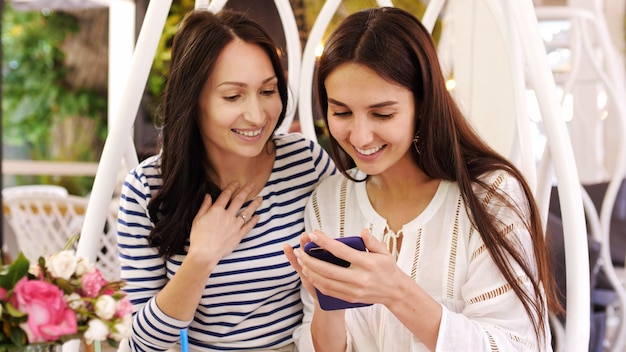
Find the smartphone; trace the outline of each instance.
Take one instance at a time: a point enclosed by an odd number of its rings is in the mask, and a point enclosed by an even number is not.
[[[352,303],[333,297],[325,295],[316,289],[316,292],[320,306],[324,310],[336,310],[362,307],[371,305],[372,304],[358,303]],[[304,247],[304,251],[311,256],[342,267],[349,267],[350,263],[342,259],[335,256],[313,242],[307,242]],[[362,251],[367,251],[361,236],[349,236],[337,238],[335,239],[355,249]]]

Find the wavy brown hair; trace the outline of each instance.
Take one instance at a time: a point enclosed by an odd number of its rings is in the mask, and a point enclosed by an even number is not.
[[[149,236],[151,246],[156,247],[160,255],[169,256],[182,253],[190,232],[193,219],[204,197],[208,192],[215,201],[221,190],[213,180],[214,169],[208,160],[200,133],[198,102],[201,90],[213,71],[218,57],[226,46],[237,38],[247,43],[257,45],[265,51],[271,62],[277,78],[279,94],[283,105],[276,127],[279,127],[284,119],[287,105],[287,84],[281,60],[280,50],[262,26],[240,13],[225,9],[216,14],[203,10],[195,10],[188,13],[184,18],[173,39],[169,73],[160,112],[162,120],[159,139],[161,148],[160,169],[163,185],[148,205],[149,215],[155,225]]]
[[[542,326],[548,326],[546,311],[562,312],[555,283],[548,256],[540,214],[530,188],[520,171],[510,162],[487,145],[472,128],[446,88],[445,80],[440,68],[435,45],[430,34],[414,16],[402,9],[383,7],[368,9],[352,14],[343,21],[330,36],[318,64],[316,85],[321,112],[328,124],[327,111],[328,107],[327,94],[324,84],[327,77],[339,66],[345,63],[355,63],[368,67],[388,81],[402,86],[413,92],[416,109],[414,134],[419,131],[419,155],[412,149],[415,162],[429,177],[457,182],[472,222],[497,266],[523,304],[528,315],[533,323],[538,342],[546,338]],[[534,246],[534,257],[538,270],[534,270],[517,242],[501,234],[502,223],[486,209],[473,189],[474,184],[486,190],[489,186],[479,179],[482,174],[502,170],[516,178],[525,194],[528,203],[519,207],[505,194],[497,194],[498,199],[506,206],[515,210],[530,233]],[[357,165],[330,135],[330,150],[338,168],[346,177],[358,182],[345,171]],[[526,290],[518,280],[509,258],[519,264],[532,283],[533,290]],[[529,215],[526,219],[521,213],[524,208],[529,208]]]

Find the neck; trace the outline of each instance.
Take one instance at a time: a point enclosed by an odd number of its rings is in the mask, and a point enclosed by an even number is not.
[[[249,184],[253,184],[255,189],[261,190],[271,173],[275,156],[275,148],[268,148],[263,149],[259,155],[252,157],[224,157],[210,158],[214,173],[215,181],[222,189],[233,182],[237,182],[242,186]]]
[[[369,176],[366,186],[368,197],[371,204],[378,214],[385,218],[389,227],[395,232],[399,231],[403,225],[415,218],[426,208],[433,198],[437,190],[440,180],[428,177],[415,163],[411,162],[410,164],[406,163],[400,167],[393,167],[378,175]]]
[[[428,176],[411,160],[410,162],[400,162],[378,175],[371,175],[368,179],[367,183],[368,189],[377,192],[384,194],[389,198],[395,198],[402,199],[407,197],[407,195],[414,193],[419,186],[433,180]]]

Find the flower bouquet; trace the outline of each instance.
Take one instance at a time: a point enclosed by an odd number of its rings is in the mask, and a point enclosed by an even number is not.
[[[73,339],[81,339],[89,345],[96,341],[105,341],[114,346],[129,333],[132,308],[121,289],[123,281],[106,281],[95,265],[83,258],[76,258],[72,251],[64,250],[46,257],[40,257],[37,263],[33,265],[21,253],[9,266],[3,266],[0,272],[0,314],[2,325],[0,332],[0,352],[9,351],[25,346],[37,344],[60,344]]]

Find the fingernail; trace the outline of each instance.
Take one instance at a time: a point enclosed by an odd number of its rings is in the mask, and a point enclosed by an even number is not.
[[[309,237],[312,241],[314,241],[318,240],[318,239],[317,235],[316,235],[312,233],[311,234],[310,232]]]
[[[295,249],[294,251],[294,255],[298,258],[300,258],[301,254],[300,249]]]

